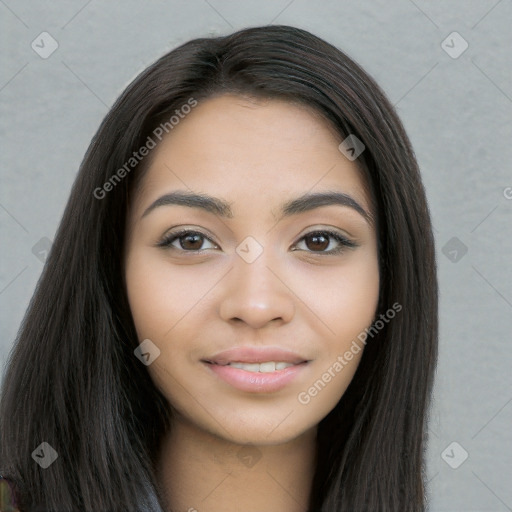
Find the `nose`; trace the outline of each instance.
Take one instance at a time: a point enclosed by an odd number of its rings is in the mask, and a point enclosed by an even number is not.
[[[264,251],[253,263],[248,263],[239,257],[235,257],[234,268],[226,275],[225,286],[221,298],[219,314],[224,321],[235,323],[242,322],[255,329],[260,329],[272,322],[289,323],[293,318],[295,311],[294,295],[282,277],[283,272],[279,270],[280,266],[275,264],[275,258],[271,262]]]

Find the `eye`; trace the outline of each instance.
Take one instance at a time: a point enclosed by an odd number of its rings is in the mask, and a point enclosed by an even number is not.
[[[306,249],[299,249],[310,253],[327,254],[331,255],[341,253],[344,249],[357,247],[356,243],[346,238],[339,233],[327,230],[313,231],[303,236],[299,241],[305,243]],[[213,242],[207,235],[199,231],[183,229],[183,230],[167,233],[161,241],[156,244],[160,247],[174,249],[185,252],[200,252],[206,249],[219,249],[218,245]],[[209,247],[204,247],[205,240],[213,246]]]
[[[343,251],[344,249],[357,247],[356,243],[346,238],[337,232],[325,230],[311,232],[302,237],[299,242],[304,241],[307,252],[323,254],[337,254]],[[325,250],[330,247],[332,249]]]
[[[214,246],[205,248],[218,248],[218,246],[208,237],[204,234],[198,231],[188,230],[181,230],[177,232],[171,232],[165,235],[163,239],[156,245],[160,247],[177,249],[188,252],[193,252],[205,249],[203,246],[204,242],[208,241]],[[178,246],[174,245],[177,241]]]

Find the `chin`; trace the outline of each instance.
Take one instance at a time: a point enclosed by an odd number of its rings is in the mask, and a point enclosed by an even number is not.
[[[224,418],[222,422],[211,424],[202,426],[196,423],[196,426],[203,429],[220,438],[231,443],[243,445],[249,444],[263,446],[268,446],[284,444],[292,441],[316,429],[317,424],[296,424],[289,422],[284,423],[287,417],[286,413],[283,417],[272,419],[272,421],[261,419],[258,421],[251,416],[232,418],[232,421],[228,421]]]

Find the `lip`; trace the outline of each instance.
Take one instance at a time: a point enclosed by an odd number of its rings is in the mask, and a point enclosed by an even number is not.
[[[296,365],[306,361],[308,359],[290,351],[275,347],[235,347],[235,348],[223,351],[211,357],[203,359],[204,362],[214,363],[218,365],[226,365],[231,362],[252,363],[261,363],[271,361],[290,363]]]
[[[217,376],[232,386],[242,391],[254,393],[270,393],[279,391],[305,370],[309,363],[305,361],[286,368],[282,370],[278,370],[269,373],[251,372],[225,365],[221,365],[205,361],[202,362],[206,367]]]
[[[305,370],[310,361],[294,352],[275,347],[237,347],[219,353],[201,361],[215,375],[232,386],[242,391],[254,393],[269,393],[276,392],[282,389]],[[267,373],[259,372],[251,372],[229,366],[228,363],[234,362],[249,363],[262,363],[270,361],[291,363],[293,366]]]

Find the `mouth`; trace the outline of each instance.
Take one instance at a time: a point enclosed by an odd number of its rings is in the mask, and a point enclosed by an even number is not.
[[[239,346],[216,354],[202,360],[206,362],[223,366],[230,365],[248,371],[261,371],[262,373],[285,369],[288,365],[296,365],[308,361],[308,359],[294,352],[276,347]],[[258,368],[254,365],[259,365]]]
[[[272,393],[283,389],[295,379],[304,374],[308,368],[311,361],[291,352],[275,348],[267,348],[243,347],[229,350],[206,359],[201,360],[210,373],[235,388],[250,393]]]
[[[238,361],[235,361],[222,364],[212,361],[204,360],[203,362],[214,365],[223,366],[227,366],[248,372],[255,373],[273,373],[284,370],[287,368],[298,365],[310,362],[306,360],[297,363],[293,363],[282,361],[270,361],[250,363]]]

